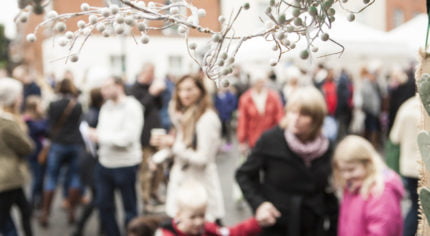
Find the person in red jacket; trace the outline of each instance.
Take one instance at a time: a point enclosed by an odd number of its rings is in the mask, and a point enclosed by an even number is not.
[[[272,222],[259,221],[255,218],[251,218],[241,222],[234,226],[230,227],[223,227],[212,222],[207,221],[205,218],[206,209],[208,201],[207,193],[203,186],[196,182],[191,180],[183,181],[183,184],[177,193],[177,202],[178,208],[175,217],[167,219],[165,222],[161,223],[155,235],[160,236],[226,236],[256,236],[261,232],[261,228]],[[141,226],[135,225],[129,228],[128,236],[140,236],[141,234],[136,232],[143,232],[136,228],[145,228],[146,226],[144,222]]]
[[[237,135],[240,146],[240,150],[243,154],[249,149],[254,147],[255,144],[263,132],[273,127],[278,124],[284,115],[284,111],[282,105],[282,101],[278,93],[266,87],[267,79],[267,73],[261,70],[257,70],[252,73],[251,78],[252,87],[245,92],[240,98],[238,108],[238,116]]]

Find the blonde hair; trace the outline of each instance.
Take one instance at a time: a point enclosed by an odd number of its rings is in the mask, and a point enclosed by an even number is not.
[[[305,115],[309,115],[312,119],[312,128],[310,133],[309,140],[313,140],[319,135],[321,134],[321,130],[327,111],[325,100],[320,91],[315,88],[311,86],[303,87],[297,89],[288,101],[286,108],[286,114],[293,109],[298,109],[301,114]],[[284,129],[288,127],[288,123],[286,117],[288,116],[284,116],[284,118],[279,125]]]
[[[367,140],[362,137],[354,135],[349,135],[344,138],[337,146],[334,153],[333,162],[333,180],[336,188],[340,189],[344,189],[346,185],[345,179],[344,181],[339,170],[338,164],[340,161],[350,163],[358,163],[363,164],[366,170],[366,176],[359,191],[362,196],[366,199],[371,194],[378,194],[382,193],[384,186],[382,172],[385,166],[380,156],[371,144]]]
[[[185,179],[179,187],[176,193],[177,213],[184,209],[195,209],[200,207],[207,206],[208,202],[208,197],[207,192],[203,185],[196,181],[191,179]]]
[[[185,75],[178,80],[176,84],[172,99],[169,105],[169,114],[175,126],[179,126],[183,131],[183,140],[186,146],[195,149],[197,148],[193,146],[193,138],[195,134],[195,127],[197,122],[200,118],[207,110],[212,108],[211,100],[207,90],[201,78],[191,75]],[[198,98],[196,103],[188,107],[184,106],[181,102],[178,91],[179,85],[188,79],[191,79],[196,87],[200,90],[200,98]],[[174,118],[176,113],[182,113],[183,115],[180,121]]]

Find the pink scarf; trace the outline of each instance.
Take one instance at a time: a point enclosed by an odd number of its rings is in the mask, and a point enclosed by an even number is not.
[[[327,138],[322,135],[320,135],[312,141],[306,143],[302,143],[294,134],[286,130],[284,134],[288,145],[291,150],[303,159],[306,166],[309,167],[312,161],[322,156],[327,150],[329,146],[329,142]]]

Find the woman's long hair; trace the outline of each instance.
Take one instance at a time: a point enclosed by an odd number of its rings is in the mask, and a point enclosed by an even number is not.
[[[382,193],[384,186],[383,177],[382,173],[385,166],[380,156],[371,144],[367,140],[362,137],[354,135],[349,135],[342,140],[338,145],[334,153],[333,162],[333,178],[335,187],[341,190],[345,188],[347,183],[342,177],[338,167],[338,162],[341,161],[351,163],[363,164],[366,171],[366,176],[364,179],[359,191],[362,196],[366,198],[371,194],[378,194]]]
[[[178,80],[176,84],[172,99],[169,105],[169,114],[171,118],[174,125],[179,128],[183,131],[183,140],[186,146],[188,147],[197,148],[193,145],[195,133],[195,127],[197,122],[200,118],[207,110],[212,108],[211,100],[201,78],[196,76],[190,75],[185,75]],[[191,79],[196,87],[200,90],[201,95],[200,96],[195,103],[187,107],[182,104],[180,100],[178,90],[181,83],[189,79]]]

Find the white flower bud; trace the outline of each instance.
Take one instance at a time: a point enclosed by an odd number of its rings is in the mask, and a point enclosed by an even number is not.
[[[231,57],[227,59],[227,64],[230,65],[234,63],[235,62],[235,58]]]
[[[179,13],[179,8],[177,7],[172,7],[173,8],[170,8],[169,12],[171,13],[169,14],[175,15]]]
[[[355,20],[355,15],[352,13],[348,15],[347,20],[351,22]]]
[[[277,59],[271,59],[270,61],[270,65],[273,67],[277,65],[278,62]]]
[[[85,21],[81,20],[80,19],[77,23],[78,28],[82,29],[86,27],[86,25]]]
[[[104,30],[102,33],[103,36],[105,37],[109,37],[111,35],[110,30]]]
[[[134,20],[133,16],[129,15],[125,17],[125,23],[130,26],[133,26],[135,24],[135,20]]]
[[[51,19],[57,17],[58,15],[58,13],[54,10],[50,11],[47,13],[47,18]]]
[[[319,48],[318,47],[314,47],[310,50],[315,53],[316,52],[318,52]]]
[[[101,8],[101,12],[103,16],[104,17],[109,17],[111,14],[111,12],[109,8],[103,8],[102,10]]]
[[[329,34],[325,33],[324,32],[321,36],[321,40],[324,41],[330,40],[329,39]]]
[[[29,42],[31,42],[31,43],[36,41],[36,37],[35,34],[31,33],[26,36],[26,40]]]
[[[296,46],[295,42],[294,44],[293,42],[290,46],[291,49],[294,49]]]
[[[141,38],[140,36],[140,41],[142,44],[146,44],[149,43],[149,39],[148,35],[144,34],[142,34]]]
[[[277,46],[276,44],[272,46],[272,50],[275,51],[279,50],[278,49],[278,44]]]
[[[147,27],[147,25],[143,22],[139,22],[137,26],[138,30],[141,31],[145,31]]]
[[[178,27],[178,31],[180,34],[184,34],[188,31],[188,27],[184,26],[185,25],[181,25]]]
[[[201,8],[199,9],[198,9],[197,13],[198,17],[200,17],[201,18],[206,16],[206,10],[202,8]]]
[[[218,21],[222,24],[225,22],[226,18],[225,17],[221,15],[221,16],[218,17]]]
[[[276,38],[279,40],[281,40],[285,38],[285,36],[284,32],[277,32],[276,34]]]
[[[69,41],[68,40],[66,37],[60,37],[58,41],[59,46],[63,47],[67,45]]]
[[[119,8],[118,5],[114,4],[113,4],[109,6],[110,9],[112,14],[114,15],[118,13],[119,12]]]
[[[65,34],[66,38],[69,39],[69,40],[74,38],[74,33],[70,31],[67,31]]]
[[[197,48],[197,44],[193,42],[189,44],[189,48],[192,50],[195,50]]]
[[[304,50],[300,52],[300,57],[304,60],[308,58],[309,56],[309,51],[308,50]]]
[[[117,24],[119,25],[115,25],[114,29],[116,34],[119,34],[120,35],[124,33],[125,29],[124,25],[123,25]]]
[[[77,62],[79,59],[78,55],[76,54],[71,54],[69,57],[71,62]]]
[[[99,23],[98,25],[97,23],[96,29],[100,32],[101,32],[105,31],[106,27],[104,23]]]
[[[96,24],[97,23],[97,19],[98,19],[96,15],[90,15],[88,19],[89,19],[89,23],[92,24]]]
[[[220,55],[223,60],[226,60],[228,56],[229,55],[225,52]]]
[[[220,42],[222,37],[221,34],[217,33],[212,36],[212,40],[215,42]]]
[[[82,3],[80,7],[82,11],[88,11],[90,7],[88,3]]]
[[[217,62],[217,65],[221,67],[225,65],[225,61],[221,59]]]
[[[225,78],[221,80],[221,85],[226,88],[229,87],[230,83],[231,82],[227,79]]]
[[[58,32],[60,32],[60,33],[65,31],[66,29],[66,24],[63,22],[57,22],[55,26],[55,30]]]
[[[123,24],[125,20],[123,16],[121,15],[117,15],[115,19],[116,23],[121,24]]]
[[[224,76],[229,74],[229,69],[227,68],[223,68],[221,72],[222,76],[223,74]]]
[[[28,13],[24,12],[23,14],[22,12],[19,18],[19,21],[22,23],[26,23],[28,21],[29,15]]]

